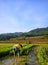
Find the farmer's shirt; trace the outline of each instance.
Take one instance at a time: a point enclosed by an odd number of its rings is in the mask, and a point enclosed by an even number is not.
[[[21,46],[18,44],[13,45],[16,46],[18,48],[20,49],[18,50],[21,50]]]

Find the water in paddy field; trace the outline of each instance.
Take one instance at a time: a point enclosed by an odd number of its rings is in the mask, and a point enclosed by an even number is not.
[[[37,59],[37,58],[32,50],[30,51],[32,52],[29,52],[28,56],[19,56],[21,57],[14,56],[6,57],[5,59],[1,59],[0,61],[0,65],[39,65]]]

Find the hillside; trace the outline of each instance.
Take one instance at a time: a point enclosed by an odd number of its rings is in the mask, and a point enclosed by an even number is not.
[[[48,37],[48,27],[46,28],[39,28],[32,30],[28,32],[23,32],[25,33],[21,32],[9,33],[4,34],[0,34],[0,40],[8,40],[12,38],[16,38],[23,37],[29,37],[38,36],[42,36],[47,35]]]
[[[48,35],[48,27],[46,28],[39,28],[32,30],[28,32],[28,35],[37,36]]]

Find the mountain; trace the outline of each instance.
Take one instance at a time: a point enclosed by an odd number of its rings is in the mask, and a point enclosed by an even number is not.
[[[0,40],[9,40],[11,38],[15,38],[19,37],[22,33],[23,32],[17,32],[13,33],[10,33],[0,34]]]
[[[39,28],[32,30],[28,32],[23,32],[25,33],[21,32],[9,33],[4,34],[0,34],[0,40],[8,40],[12,38],[14,38],[25,37],[23,36],[28,37],[37,36],[41,36],[48,35],[48,27],[44,28]]]
[[[32,30],[28,32],[28,35],[35,36],[37,36],[48,35],[48,27],[46,28],[39,28]]]

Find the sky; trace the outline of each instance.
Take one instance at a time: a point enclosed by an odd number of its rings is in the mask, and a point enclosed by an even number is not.
[[[20,32],[28,32],[29,31],[37,28],[48,27],[48,0],[0,0],[0,34],[3,33],[7,33]]]

